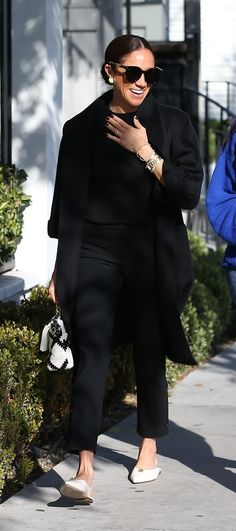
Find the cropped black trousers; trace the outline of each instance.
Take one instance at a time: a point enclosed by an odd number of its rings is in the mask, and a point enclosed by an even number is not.
[[[72,326],[73,351],[75,363],[72,385],[71,409],[67,445],[68,451],[75,452],[86,449],[96,451],[97,438],[100,430],[104,395],[111,354],[114,318],[118,294],[124,283],[133,327],[132,334],[137,393],[137,431],[143,437],[157,438],[168,433],[168,404],[167,385],[165,373],[165,360],[162,352],[158,319],[158,305],[154,261],[154,240],[153,225],[99,224],[86,221],[85,224]],[[156,313],[156,327],[150,326]]]

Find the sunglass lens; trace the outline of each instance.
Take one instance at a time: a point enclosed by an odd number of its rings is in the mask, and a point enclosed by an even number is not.
[[[150,68],[145,74],[145,78],[147,83],[150,84],[156,84],[159,79],[160,79],[161,73],[161,69],[155,68]]]
[[[127,66],[125,67],[126,75],[126,80],[131,83],[133,83],[137,81],[142,76],[143,72],[141,68],[134,66]],[[144,76],[147,83],[152,85],[153,84],[157,83],[161,75],[162,71],[161,69],[157,68],[151,68],[146,71],[145,70]]]
[[[128,67],[126,67],[126,77],[127,81],[132,83],[136,81],[140,78],[142,74],[142,70],[138,67],[132,66]]]

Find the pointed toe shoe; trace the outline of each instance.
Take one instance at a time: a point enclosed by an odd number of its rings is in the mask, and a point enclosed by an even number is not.
[[[61,487],[60,489],[60,493],[64,496],[72,498],[76,500],[80,500],[88,503],[92,503],[93,502],[93,498],[91,495],[91,490],[88,484],[85,480],[72,478],[64,483]]]
[[[130,480],[134,483],[141,483],[153,481],[157,479],[161,472],[161,468],[157,467],[156,467],[152,469],[143,469],[135,467],[134,468],[130,475]]]

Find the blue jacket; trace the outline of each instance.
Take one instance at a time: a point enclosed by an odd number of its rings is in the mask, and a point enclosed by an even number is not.
[[[223,259],[222,266],[226,268],[236,268],[236,159],[236,132],[234,132],[228,142],[222,147],[207,191],[206,204],[208,216],[213,229],[220,237],[228,243]]]

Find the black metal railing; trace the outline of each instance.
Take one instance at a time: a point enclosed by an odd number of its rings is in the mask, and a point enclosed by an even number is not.
[[[198,98],[199,124],[200,122],[199,132],[199,136],[205,171],[205,186],[208,187],[211,174],[210,164],[215,161],[220,148],[222,146],[226,133],[231,121],[235,118],[235,113],[231,111],[229,107],[225,107],[217,101],[209,97],[208,95],[191,88],[187,87],[181,89],[191,97],[194,96]]]
[[[180,87],[176,88],[164,86],[159,86],[156,92],[159,101],[165,103],[176,105],[186,111],[190,116],[199,138],[201,152],[204,168],[204,178],[201,196],[198,206],[192,212],[186,212],[186,223],[188,228],[201,235],[209,245],[214,247],[223,242],[213,232],[208,221],[205,204],[206,193],[218,153],[224,141],[229,126],[231,122],[235,117],[235,113],[230,108],[223,105],[206,94],[190,87]]]
[[[232,111],[236,108],[236,83],[232,82],[233,81],[205,80],[207,81],[202,81],[203,86],[205,86],[205,90],[206,96],[211,97],[212,86],[214,89],[214,93],[217,94],[217,99],[219,98],[223,100],[224,101],[225,99],[225,103],[226,107]],[[217,91],[217,86],[219,87]]]
[[[176,87],[160,86],[155,93],[159,101],[168,104],[172,104],[186,111],[190,116],[199,138],[201,147],[201,151],[205,169],[205,181],[206,187],[208,186],[211,172],[210,167],[211,163],[216,159],[219,149],[223,142],[226,132],[231,121],[236,115],[230,108],[223,105],[208,95],[193,88],[184,86]]]
[[[216,247],[224,242],[213,232],[208,220],[205,203],[207,190],[213,169],[220,149],[223,143],[229,126],[231,122],[235,117],[235,113],[228,107],[224,106],[217,101],[209,97],[209,95],[188,87],[182,88],[189,97],[196,97],[198,101],[199,130],[198,131],[204,167],[204,179],[201,196],[198,206],[194,210],[186,214],[187,227],[204,237],[205,240],[209,246]]]

